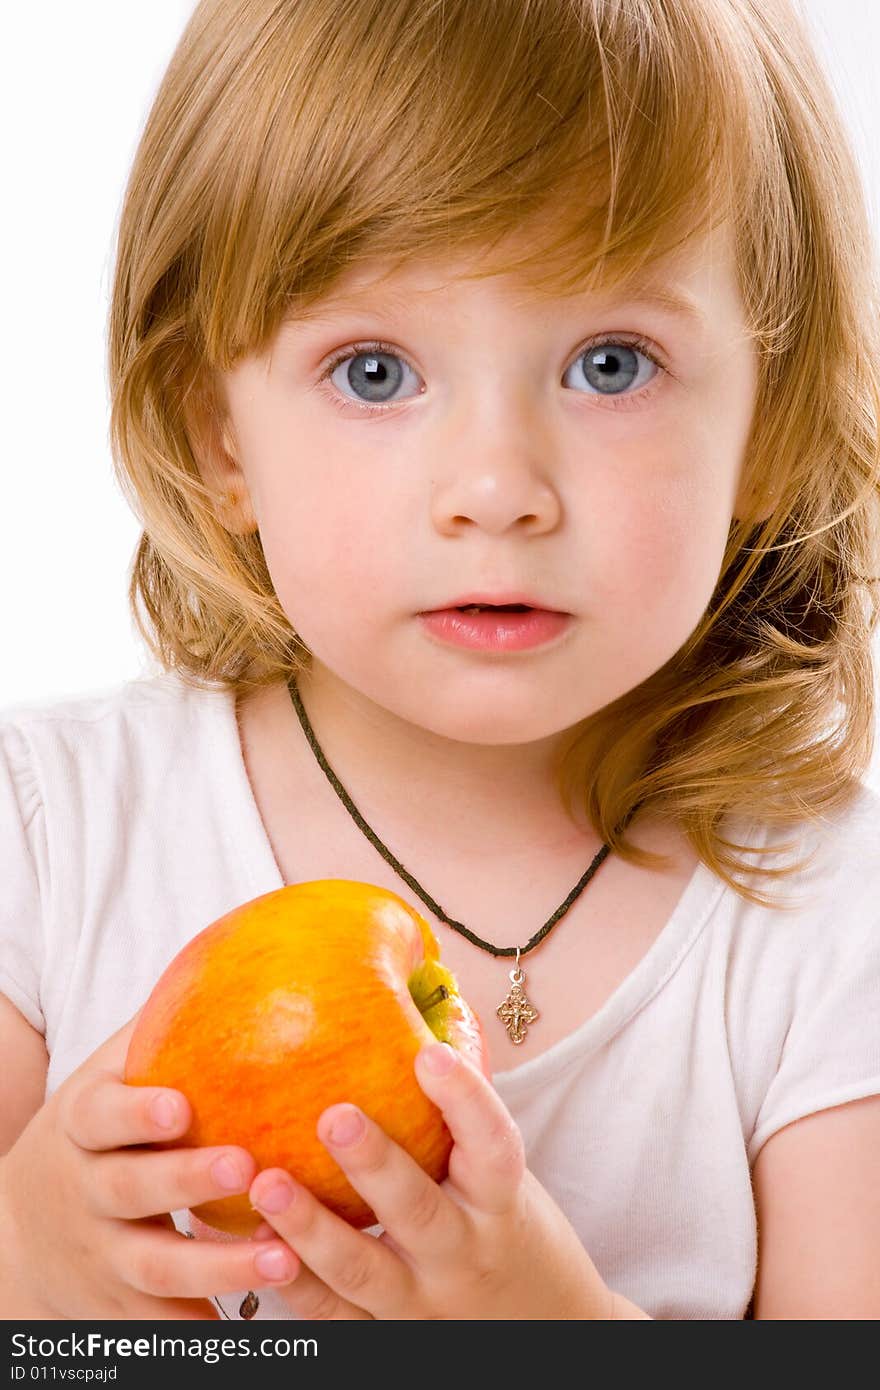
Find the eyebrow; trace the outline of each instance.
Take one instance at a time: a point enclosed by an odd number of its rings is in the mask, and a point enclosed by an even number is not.
[[[705,328],[708,319],[704,311],[692,296],[671,286],[659,285],[652,282],[630,286],[626,296],[634,302],[649,304],[677,317],[687,320]]]
[[[692,296],[672,285],[658,283],[652,280],[608,287],[604,292],[598,291],[596,299],[607,300],[610,309],[612,300],[627,303],[649,305],[703,329],[707,327],[708,321],[705,311]],[[386,287],[377,289],[374,302],[370,302],[370,291],[348,298],[336,299],[331,296],[330,301],[318,302],[305,311],[289,315],[286,320],[292,326],[297,322],[318,322],[350,313],[369,312],[379,309],[402,311],[411,306],[412,298],[410,291]]]

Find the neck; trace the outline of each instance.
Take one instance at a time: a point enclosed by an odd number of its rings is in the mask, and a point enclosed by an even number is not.
[[[573,820],[564,807],[557,789],[555,772],[563,747],[573,732],[568,729],[530,743],[485,745],[452,739],[404,719],[350,687],[317,663],[296,682],[305,712],[323,756],[361,814],[380,836],[398,826],[404,815],[408,833],[435,841],[439,831],[447,848],[464,856],[560,851],[599,841],[584,817]],[[305,744],[306,737],[286,686],[278,692],[288,708],[285,717]],[[312,750],[306,746],[306,756],[314,758]]]

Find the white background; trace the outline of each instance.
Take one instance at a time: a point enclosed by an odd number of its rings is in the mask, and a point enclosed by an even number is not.
[[[125,589],[139,529],[114,480],[109,452],[105,341],[110,279],[120,205],[132,157],[155,90],[194,4],[189,0],[149,0],[148,5],[107,0],[53,1],[9,7],[4,19],[7,59],[0,97],[5,212],[0,227],[5,302],[2,364],[4,426],[0,556],[3,638],[0,654],[0,707],[23,701],[50,703],[58,697],[100,690],[152,668],[129,615]],[[876,243],[880,246],[880,3],[876,0],[801,0],[861,161]],[[868,778],[880,790],[880,747]]]

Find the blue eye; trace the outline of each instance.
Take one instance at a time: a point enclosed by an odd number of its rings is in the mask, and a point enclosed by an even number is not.
[[[645,359],[660,371],[660,365],[644,340],[629,342],[607,339],[582,350],[566,374],[576,368],[582,373],[585,380],[599,395],[616,397],[626,393],[631,396],[637,393],[628,389],[636,383],[641,387],[653,381],[656,374],[639,380],[641,374],[638,358]]]
[[[623,408],[634,397],[648,395],[644,388],[666,372],[650,343],[641,338],[630,341],[606,335],[581,350],[564,375],[562,383],[577,368],[590,389],[579,393],[604,398],[612,408]],[[334,402],[342,408],[350,404],[379,413],[383,407],[409,398],[395,395],[409,373],[416,383],[421,378],[392,345],[378,341],[353,345],[335,355],[322,374],[322,378],[329,378],[338,393]],[[640,380],[639,358],[643,358],[658,370],[653,376]],[[414,395],[421,394],[425,387],[418,385]]]
[[[352,404],[369,406],[376,405],[381,406],[391,402],[407,371],[416,375],[409,366],[389,344],[370,343],[356,346],[335,358],[329,365],[325,374]],[[353,397],[348,395],[346,388],[356,393]]]

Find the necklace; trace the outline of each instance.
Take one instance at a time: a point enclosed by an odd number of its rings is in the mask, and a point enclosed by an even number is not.
[[[287,682],[291,699],[302,727],[317,761],[342,802],[363,833],[395,871],[440,919],[475,945],[499,957],[516,955],[515,968],[509,972],[511,987],[506,997],[496,1009],[496,1014],[502,1021],[512,1042],[519,1045],[525,1040],[529,1026],[540,1016],[524,991],[525,975],[520,965],[520,958],[538,945],[581,893],[610,852],[610,845],[603,844],[586,871],[564,901],[541,928],[522,946],[498,947],[482,939],[461,923],[449,917],[384,845],[359,812],[326,760],[304,708],[293,676]]]

